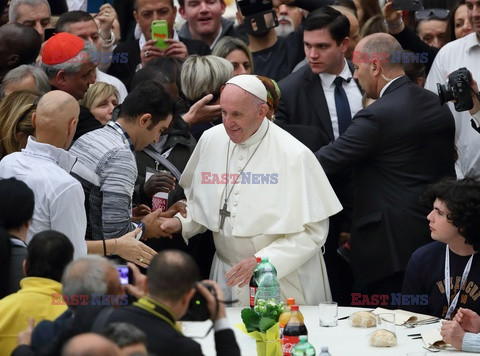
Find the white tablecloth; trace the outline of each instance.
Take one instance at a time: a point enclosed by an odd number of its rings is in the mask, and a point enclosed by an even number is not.
[[[406,335],[416,334],[435,327],[440,328],[440,323],[433,324],[411,328],[407,328],[403,326],[397,326],[396,331],[398,343],[395,347],[387,348],[378,348],[368,345],[368,334],[375,330],[375,328],[368,329],[352,327],[347,319],[338,321],[338,327],[320,327],[318,323],[318,306],[300,306],[300,310],[304,316],[307,329],[309,342],[314,346],[318,356],[322,346],[328,346],[330,354],[334,356],[372,356],[376,355],[403,356],[410,352],[417,352],[424,351],[431,354],[423,348],[423,341],[419,339],[413,339]],[[238,343],[244,356],[256,356],[255,340],[243,333],[234,326],[241,323],[240,311],[241,307],[227,308],[227,315],[236,337]],[[204,336],[212,322],[183,322],[183,333],[188,336]],[[203,339],[195,338],[195,340],[201,344],[203,352],[207,356],[216,356],[213,332]],[[369,309],[347,307],[339,307],[338,315],[339,319],[356,311]],[[446,355],[473,354],[459,351],[451,351],[443,350],[436,354],[442,356]]]

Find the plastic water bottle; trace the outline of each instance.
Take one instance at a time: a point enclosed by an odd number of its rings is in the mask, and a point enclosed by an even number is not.
[[[261,260],[261,262],[257,267],[254,272],[254,275],[257,281],[257,284],[259,284],[262,277],[265,271],[265,267],[268,266],[269,266],[272,268],[275,275],[276,276],[277,276],[277,272],[275,267],[269,262],[269,258],[267,257],[262,257]]]
[[[276,272],[273,267],[274,266],[268,265],[263,266],[264,272],[262,276],[260,277],[257,292],[255,298],[255,306],[260,298],[266,301],[270,299],[275,299],[276,303],[280,303],[280,287],[276,277]]]
[[[321,354],[320,352],[319,356],[331,356],[331,355],[328,350],[328,347],[324,346],[321,349]]]
[[[294,356],[315,356],[316,352],[313,346],[307,341],[308,339],[307,335],[301,335],[299,338],[299,343],[296,344],[292,349],[291,355]]]
[[[253,308],[255,304],[255,297],[258,287],[257,279],[256,276],[258,273],[258,269],[259,265],[262,261],[260,257],[256,257],[257,262],[257,266],[255,268],[249,283],[250,304],[250,307]]]

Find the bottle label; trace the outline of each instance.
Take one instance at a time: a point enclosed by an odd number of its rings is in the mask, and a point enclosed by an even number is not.
[[[256,293],[258,288],[256,287],[250,287],[250,307],[254,307],[255,303],[255,299]]]
[[[295,344],[299,343],[299,336],[297,335],[293,336],[289,335],[283,335],[282,342],[283,343],[282,348],[283,356],[291,356],[292,349]]]

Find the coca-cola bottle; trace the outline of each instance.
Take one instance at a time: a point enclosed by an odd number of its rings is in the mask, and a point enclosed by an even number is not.
[[[250,304],[251,309],[255,306],[255,297],[258,287],[257,279],[258,269],[259,265],[262,261],[261,257],[256,257],[257,265],[255,268],[249,283]]]
[[[303,321],[299,314],[299,309],[298,305],[291,305],[291,315],[289,320],[285,326],[283,331],[282,346],[283,356],[292,356],[292,349],[295,344],[299,343],[299,339],[300,335],[308,335],[307,329]]]
[[[291,314],[291,306],[295,304],[295,299],[293,298],[287,298],[286,300],[286,304],[287,304],[279,318],[280,340],[283,336],[283,330],[285,326],[290,318]]]

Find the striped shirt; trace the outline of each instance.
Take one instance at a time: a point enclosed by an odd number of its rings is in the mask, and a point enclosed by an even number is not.
[[[134,225],[130,222],[132,197],[137,176],[137,168],[134,154],[122,134],[108,125],[100,129],[95,130],[84,135],[77,139],[70,149],[70,153],[77,157],[80,162],[89,170],[94,173],[94,177],[72,173],[81,183],[85,193],[85,204],[87,215],[87,225],[86,240],[98,240],[118,237],[134,229]]]

